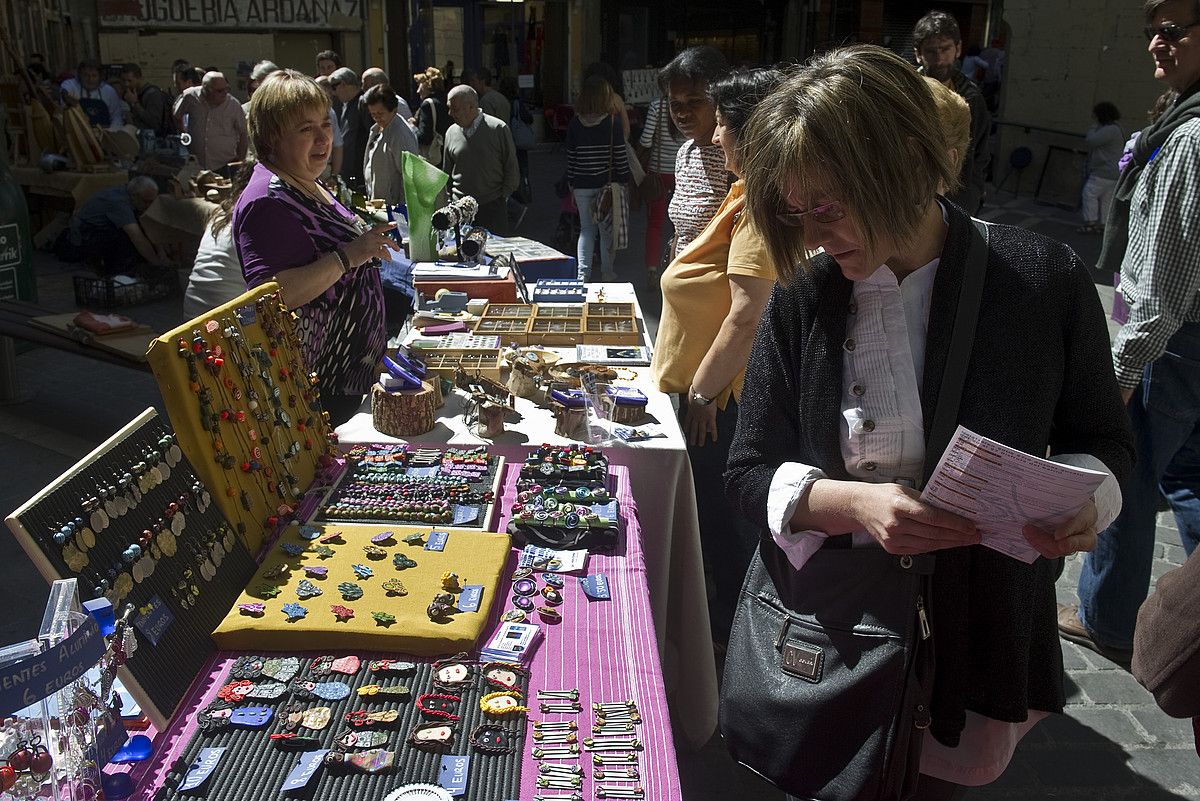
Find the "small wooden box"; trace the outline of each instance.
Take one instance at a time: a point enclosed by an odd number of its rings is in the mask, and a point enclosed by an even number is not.
[[[530,344],[529,335],[529,325],[535,314],[536,306],[523,304],[489,304],[474,327],[473,333],[478,336],[499,336],[502,344],[514,343],[523,346]]]
[[[570,346],[583,342],[584,320],[584,304],[561,304],[551,305],[537,304],[535,308],[535,313],[529,328],[529,343],[550,346]]]
[[[588,344],[619,345],[635,345],[642,344],[634,304],[625,302],[584,303],[584,312],[583,343]]]
[[[500,350],[439,350],[425,353],[423,357],[428,373],[443,378],[454,380],[456,370],[460,368],[467,373],[472,375],[477,372],[495,381],[500,381]]]

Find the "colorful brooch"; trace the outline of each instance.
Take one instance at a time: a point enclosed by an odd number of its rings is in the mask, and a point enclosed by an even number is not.
[[[447,571],[442,574],[441,581],[442,587],[444,591],[452,593],[457,593],[462,591],[462,587],[458,575],[453,572]]]
[[[345,715],[345,722],[355,728],[388,726],[396,722],[399,717],[399,713],[396,709],[369,712],[364,710],[355,710]]]
[[[328,568],[323,566],[318,566],[310,565],[303,568],[306,575],[311,578],[323,579],[327,577],[328,573]]]
[[[412,662],[387,659],[374,660],[369,663],[370,670],[374,673],[413,673],[416,669],[416,664]]]
[[[330,655],[315,657],[309,665],[309,673],[318,677],[323,677],[335,672],[347,675],[353,675],[357,673],[361,665],[360,657],[353,655],[334,657]]]
[[[337,532],[333,532],[324,536],[319,539],[320,543],[325,545],[336,544],[344,544],[344,541],[342,537],[342,533],[339,531]]]
[[[400,580],[395,578],[391,578],[383,582],[382,587],[389,595],[408,595],[408,590]]]
[[[467,652],[460,652],[452,656],[433,662],[433,684],[437,689],[447,692],[459,692],[464,688],[473,683],[475,663],[469,660]]]
[[[343,599],[349,601],[353,601],[363,597],[363,590],[360,585],[350,582],[343,582],[338,585],[337,589],[341,594]]]
[[[267,580],[277,578],[282,578],[287,576],[289,572],[289,566],[283,563],[281,563],[261,573],[260,578]]]
[[[358,688],[357,693],[361,698],[385,701],[408,700],[411,696],[411,690],[407,686],[401,685],[384,686],[377,684],[367,684]]]
[[[455,721],[459,719],[457,712],[461,700],[460,696],[448,694],[427,694],[419,695],[416,702],[417,709],[426,717]]]
[[[314,707],[305,709],[299,703],[293,703],[285,707],[283,725],[285,729],[292,730],[301,727],[316,731],[322,730],[330,723],[332,716],[331,708],[326,706]]]
[[[397,570],[403,570],[417,566],[417,562],[402,553],[396,553],[393,558],[393,563]]]
[[[393,768],[395,760],[395,752],[376,748],[356,753],[350,754],[337,750],[331,750],[324,756],[324,763],[327,768],[338,770],[354,770],[368,774],[376,774],[386,772]]]
[[[500,716],[523,713],[529,711],[528,707],[521,705],[521,693],[514,691],[500,691],[487,694],[480,698],[480,708],[487,715]]]
[[[498,754],[505,754],[512,753],[515,749],[520,735],[497,724],[481,724],[472,731],[469,737],[469,742],[472,747],[485,753]]]
[[[251,602],[249,603],[241,603],[237,604],[240,614],[259,617],[265,613],[265,604],[258,602]]]
[[[425,534],[418,532],[414,532],[402,538],[404,543],[410,545],[423,545],[425,542]]]
[[[379,611],[372,612],[372,618],[378,623],[376,624],[386,628],[396,622],[396,617],[390,613]]]
[[[371,542],[376,545],[381,545],[394,539],[394,531],[383,531],[371,537]]]
[[[347,749],[354,748],[372,748],[384,744],[389,740],[389,736],[386,732],[370,730],[363,731],[346,731],[336,739],[336,743],[343,748]]]
[[[374,560],[384,559],[387,555],[387,551],[376,545],[369,545],[364,545],[362,549],[367,558]]]
[[[515,663],[501,662],[488,662],[482,666],[483,679],[488,683],[504,690],[514,690],[519,689],[521,678],[528,676],[528,671],[521,665]]]
[[[325,545],[319,545],[314,549],[314,553],[321,559],[327,559],[332,557],[336,554],[333,549]]]
[[[291,602],[283,606],[282,610],[288,618],[290,622],[304,618],[307,614],[308,610],[304,607],[297,603]]]
[[[355,614],[353,609],[340,604],[332,604],[330,610],[334,615],[338,622],[345,622],[354,617]]]
[[[320,699],[330,701],[340,700],[349,697],[351,690],[349,686],[340,682],[318,682],[296,679],[290,684],[290,691],[294,697],[306,700]]]
[[[320,595],[324,593],[320,588],[307,579],[301,579],[296,588],[296,594],[302,600],[312,598]]]
[[[290,556],[295,557],[302,555],[305,551],[307,549],[305,545],[290,543],[283,543],[280,547],[284,552]]]
[[[367,579],[374,575],[373,569],[368,566],[360,564],[353,564],[352,569],[353,571],[359,579]]]
[[[439,751],[448,749],[453,745],[453,741],[456,731],[456,727],[450,723],[442,722],[427,722],[419,724],[413,728],[408,738],[408,743],[418,749]]]

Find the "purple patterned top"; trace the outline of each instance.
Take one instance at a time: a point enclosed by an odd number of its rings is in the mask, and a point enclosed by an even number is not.
[[[283,270],[307,265],[358,237],[360,231],[356,217],[335,200],[332,205],[321,204],[290,186],[259,163],[233,211],[232,229],[246,284],[251,288],[274,279]],[[331,394],[352,395],[365,393],[376,379],[376,371],[386,345],[382,288],[378,270],[365,266],[347,273],[320,296],[295,310],[299,318],[297,328],[307,365],[320,376],[322,389]]]

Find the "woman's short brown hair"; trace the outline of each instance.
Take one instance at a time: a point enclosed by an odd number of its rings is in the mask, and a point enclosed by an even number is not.
[[[252,147],[260,159],[270,160],[275,147],[282,138],[284,131],[295,124],[306,112],[313,111],[328,113],[330,105],[326,91],[311,78],[295,70],[283,69],[270,74],[259,85],[252,96],[248,107],[247,124]]]
[[[583,81],[580,94],[575,105],[575,112],[580,115],[602,115],[611,113],[613,105],[613,89],[606,79],[598,75],[591,75]]]
[[[951,187],[956,179],[929,89],[913,67],[891,52],[878,46],[860,45],[829,51],[791,73],[772,96],[758,106],[742,136],[747,209],[764,237],[781,281],[787,282],[810,261],[804,246],[803,228],[784,226],[775,215],[789,209],[788,197],[796,190],[810,203],[823,198],[842,203],[867,247],[888,241],[903,246],[912,240],[924,211],[942,183]]]
[[[413,75],[413,79],[418,85],[423,84],[427,84],[435,91],[440,91],[444,89],[445,83],[445,79],[441,70],[435,67],[427,67],[424,71]]]

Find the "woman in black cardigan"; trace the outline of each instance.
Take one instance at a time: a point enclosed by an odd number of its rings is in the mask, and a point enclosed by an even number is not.
[[[1065,555],[1094,547],[1096,533],[1121,506],[1116,484],[1131,468],[1132,443],[1111,365],[1104,314],[1089,275],[1070,248],[1019,228],[990,225],[984,293],[957,422],[1021,451],[1107,472],[1106,482],[1074,519],[1050,532],[1028,525],[1023,533],[1040,555],[1031,565],[981,546],[973,523],[922,503],[916,490],[942,454],[925,452],[925,441],[947,356],[972,225],[968,216],[936,192],[957,182],[929,90],[910,66],[881,47],[859,46],[828,53],[795,72],[756,113],[741,144],[746,171],[747,207],[766,239],[781,276],[762,320],[750,360],[726,480],[729,495],[763,529],[762,560],[774,570],[798,570],[829,538],[899,554],[937,553],[929,612],[936,658],[930,737],[925,739],[918,799],[954,798],[959,786],[989,783],[1003,771],[1019,738],[1040,718],[1063,709],[1062,659],[1056,631],[1054,584]]]

